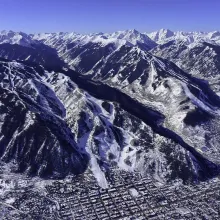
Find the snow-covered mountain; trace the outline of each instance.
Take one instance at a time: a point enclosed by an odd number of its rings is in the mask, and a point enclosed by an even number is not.
[[[170,41],[181,41],[185,43],[190,44],[196,42],[207,42],[220,44],[220,34],[218,31],[210,32],[188,32],[178,31],[174,32],[169,30],[170,29],[161,29],[161,30],[150,33],[144,33],[148,36],[154,41],[158,43],[158,44],[162,44],[166,43]]]
[[[53,47],[58,47],[62,44],[67,44],[65,45],[76,42],[75,43],[85,44],[90,42],[97,43],[104,45],[111,43],[114,43],[119,46],[119,45],[130,44],[134,46],[138,45],[139,44],[145,44],[148,49],[152,48],[156,46],[156,43],[147,36],[146,35],[141,33],[136,30],[128,30],[124,31],[120,31],[108,34],[102,33],[97,33],[85,35],[81,34],[73,33],[66,33],[60,32],[62,33],[42,34],[38,34],[32,35],[33,40],[36,40],[46,42],[44,43]]]
[[[147,108],[127,95],[114,88],[103,84],[97,85],[90,81],[79,77],[71,70],[60,73],[50,72],[41,66],[1,60],[1,104],[0,108],[1,114],[1,159],[9,164],[10,170],[18,172],[25,172],[30,175],[49,176],[54,178],[83,172],[88,167],[92,171],[100,186],[104,188],[108,187],[106,174],[110,168],[116,166],[122,169],[132,172],[139,170],[145,175],[150,175],[161,181],[168,181],[179,179],[187,182],[206,178],[212,176],[216,170],[215,165],[208,161],[186,144],[160,125],[164,119],[163,115],[155,110]],[[133,106],[135,102],[139,111],[134,111]],[[178,172],[173,168],[177,166],[181,170]]]
[[[182,41],[177,40],[173,40],[161,45],[159,45],[151,50],[153,54],[160,57],[165,58],[173,62],[185,71],[193,75],[194,76],[208,81],[212,89],[220,95],[220,55],[220,45],[213,43],[209,43],[204,41],[196,42],[189,44]]]
[[[146,35],[147,35],[153,40],[156,42],[161,42],[165,41],[169,38],[175,37],[173,36],[176,34],[168,29],[161,29],[161,30],[150,33],[146,33]]]
[[[44,65],[49,66],[53,65],[54,66],[61,67],[65,66],[64,62],[60,59],[57,53],[56,49],[50,47],[38,41],[33,39],[32,35],[30,35],[20,32],[7,31],[4,31],[0,32],[0,57],[3,58],[11,60],[16,60],[33,62]]]
[[[93,69],[85,74],[86,77],[109,85],[127,94],[135,100],[158,111],[164,115],[166,119],[164,122],[167,128],[171,129],[180,135],[188,144],[193,143],[194,147],[200,149],[200,146],[207,145],[208,141],[205,136],[206,132],[210,132],[210,126],[216,129],[214,121],[207,128],[203,138],[204,142],[199,142],[195,139],[195,134],[187,124],[187,119],[192,113],[199,116],[191,125],[198,127],[205,123],[206,116],[213,120],[212,115],[219,115],[219,97],[212,92],[204,81],[195,79],[180,69],[172,63],[158,58],[136,47],[129,47],[125,46],[112,54],[106,59],[101,60]],[[171,103],[172,108],[169,107]],[[218,140],[216,140],[217,145]]]
[[[40,66],[26,66],[22,64],[5,60],[0,60],[0,67],[1,71],[0,78],[0,110],[1,114],[0,133],[0,153],[2,161],[11,162],[10,166],[13,171],[20,172],[25,172],[30,175],[61,177],[65,176],[71,173],[80,173],[84,171],[88,160],[85,152],[79,151],[73,135],[70,130],[67,124],[62,118],[65,117],[66,111],[60,101],[55,95],[54,91],[49,87],[45,80],[46,74],[45,70]]]
[[[6,31],[4,30],[5,31],[0,31],[0,44],[4,44],[7,43],[12,44],[16,44],[24,46],[31,47],[33,45],[38,43],[38,42],[33,40],[31,36],[25,33],[21,32]]]
[[[149,37],[144,34],[141,33],[134,29],[134,30],[121,31],[115,32],[111,34],[106,34],[105,36],[108,38],[117,39],[121,39],[125,40],[135,46],[139,45],[140,44],[145,44],[147,47],[152,48],[156,46],[156,43],[149,38]]]
[[[29,35],[11,32],[1,32],[0,59],[0,157],[12,170],[26,173],[30,175],[48,176],[54,178],[91,171],[101,187],[108,188],[108,170],[115,167],[132,172],[141,171],[143,175],[149,175],[163,182],[177,180],[188,182],[203,180],[215,176],[219,171],[220,139],[219,141],[220,98],[210,89],[208,79],[211,83],[211,87],[216,92],[220,91],[213,84],[212,77],[219,77],[218,55],[219,49],[217,40],[219,36],[218,32],[208,33],[176,33],[165,29],[149,35],[156,43],[146,35],[134,30],[117,32],[110,34],[100,33],[85,35],[74,33],[52,33]],[[201,73],[202,77],[193,73],[197,71]],[[199,78],[194,78],[193,74]]]
[[[33,35],[33,40],[38,40],[43,43],[51,47],[56,49],[60,57],[74,69],[80,72],[88,71],[101,59],[110,55],[114,51],[120,48],[125,45],[127,45],[131,47],[136,46],[144,50],[149,50],[158,45],[147,36],[135,30],[129,30],[127,31],[120,31],[110,34],[106,34],[100,33],[94,34],[84,35],[73,33],[67,33],[41,34]],[[86,61],[87,65],[84,65]]]

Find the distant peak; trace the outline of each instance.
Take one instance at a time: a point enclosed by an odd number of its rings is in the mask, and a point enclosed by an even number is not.
[[[158,32],[163,33],[174,34],[174,32],[168,29],[160,29],[160,31]]]
[[[105,34],[103,32],[99,32],[92,34],[96,36],[103,35]]]
[[[7,30],[9,31],[5,30],[2,30],[0,33],[3,34],[16,33],[11,30]]]
[[[129,30],[133,33],[141,33],[135,29],[134,29]]]
[[[135,29],[129,29],[131,30],[126,30],[125,33],[132,34],[142,34],[140,32]]]
[[[211,32],[207,35],[212,39],[216,37],[219,37],[220,36],[220,32],[218,31],[214,31],[212,32]]]
[[[172,30],[166,29],[161,29],[158,33],[158,39],[160,40],[161,38],[161,40],[165,38],[168,38],[174,36],[174,32],[170,31]]]

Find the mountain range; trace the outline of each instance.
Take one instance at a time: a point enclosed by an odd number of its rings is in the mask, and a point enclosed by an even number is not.
[[[117,168],[132,172],[138,171],[144,176],[151,176],[161,182],[181,181],[185,183],[204,181],[219,174],[220,137],[220,32],[177,32],[163,29],[152,33],[141,33],[136,30],[119,31],[111,34],[99,33],[85,35],[76,33],[52,33],[26,34],[21,32],[5,31],[0,32],[0,154],[1,162],[7,165],[11,172],[17,172],[32,176],[39,176],[43,178],[63,178],[68,175],[77,175],[84,172],[89,171],[93,174],[102,188],[107,188],[109,184],[108,170]]]

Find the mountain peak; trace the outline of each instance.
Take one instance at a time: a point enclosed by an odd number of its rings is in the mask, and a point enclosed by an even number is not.
[[[158,30],[160,31],[158,32],[161,37],[167,37],[165,38],[170,37],[174,36],[174,32],[170,31],[172,30],[166,29],[160,29],[162,30]]]
[[[174,36],[175,34],[175,33],[168,29],[161,29],[158,31],[156,31],[149,34],[148,35],[152,40],[156,42],[160,42],[166,39]]]
[[[220,37],[220,32],[218,31],[212,31],[214,32],[210,32],[208,35],[210,39],[217,38],[215,37]]]
[[[28,47],[32,46],[30,45],[36,43],[32,38],[31,36],[25,33],[21,32],[15,32],[10,30],[8,31],[4,30],[0,32],[0,44],[8,43],[12,44],[16,44]]]
[[[135,29],[131,29],[126,32],[136,34],[142,34],[140,32]]]
[[[163,28],[158,31],[160,32],[171,32],[174,33],[169,29],[167,29]]]

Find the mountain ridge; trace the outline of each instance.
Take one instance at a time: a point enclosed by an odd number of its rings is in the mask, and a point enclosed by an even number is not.
[[[131,172],[140,171],[145,175],[150,175],[162,182],[179,180],[187,183],[210,179],[218,174],[220,161],[217,149],[220,143],[217,134],[220,130],[218,124],[220,113],[220,97],[209,88],[209,83],[204,79],[196,78],[175,60],[175,53],[166,53],[171,51],[181,55],[180,44],[187,53],[201,44],[200,38],[204,33],[190,41],[183,33],[176,35],[172,31],[163,30],[161,35],[167,43],[157,44],[148,37],[135,30],[130,30],[108,34],[99,33],[88,35],[82,35],[74,33],[59,33],[30,35],[30,41],[23,40],[14,33],[5,33],[8,38],[0,40],[0,57],[9,59],[1,60],[1,72],[2,108],[7,119],[2,119],[5,128],[14,122],[9,120],[12,116],[5,110],[13,105],[25,106],[24,117],[15,126],[15,133],[11,134],[7,141],[1,144],[2,154],[2,160],[6,162],[14,162],[21,172],[42,176],[47,175],[52,178],[81,173],[90,170],[102,188],[108,188],[108,182],[106,178],[109,169],[116,167]],[[29,123],[43,126],[45,130],[41,135],[43,143],[37,141],[36,137],[32,135],[28,140]],[[205,47],[209,47],[218,52],[217,43],[211,44],[204,42]],[[54,164],[54,154],[61,165]],[[45,143],[49,142],[53,143],[47,147],[53,149],[48,151]],[[214,33],[210,38],[218,38],[218,33]],[[185,62],[189,62],[186,55],[181,58]],[[31,142],[37,146],[38,152],[32,147]],[[202,59],[201,50],[196,50]],[[46,157],[51,159],[46,160],[43,154],[44,150]],[[11,101],[7,103],[3,97]],[[24,135],[19,137],[21,130]],[[170,50],[176,46],[177,50]],[[23,147],[18,144],[23,142]],[[176,159],[174,155],[180,155]],[[18,151],[24,152],[19,155]],[[57,141],[52,142],[50,138]],[[24,41],[30,44],[23,44]],[[4,134],[3,129],[0,133]],[[179,168],[175,169],[176,164]]]

